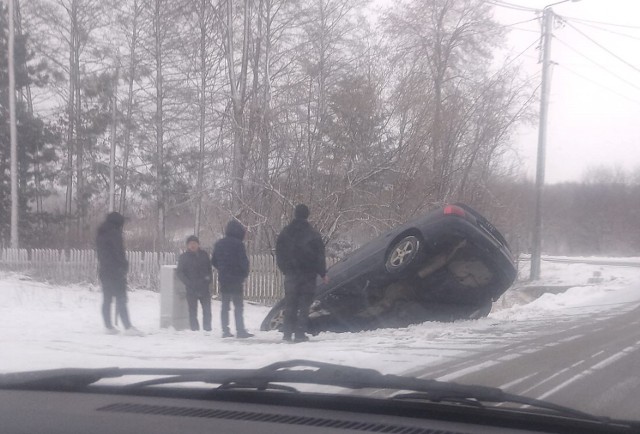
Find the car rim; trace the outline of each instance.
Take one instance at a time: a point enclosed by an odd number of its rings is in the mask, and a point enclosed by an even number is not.
[[[396,245],[390,255],[387,264],[389,269],[396,269],[401,267],[405,264],[411,261],[415,254],[418,248],[418,241],[416,237],[411,236],[406,238]]]
[[[284,321],[284,311],[279,309],[278,313],[273,316],[269,323],[269,329],[272,330],[279,330],[279,328],[283,325]]]

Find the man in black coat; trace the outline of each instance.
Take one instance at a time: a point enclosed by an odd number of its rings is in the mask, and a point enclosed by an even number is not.
[[[222,304],[221,311],[221,320],[223,337],[233,337],[229,328],[229,317],[230,303],[233,301],[236,330],[236,337],[241,338],[253,337],[253,334],[247,332],[244,325],[243,314],[243,284],[249,273],[249,261],[243,241],[246,233],[244,226],[235,219],[229,222],[225,229],[225,237],[217,241],[213,249],[211,264],[217,269]]]
[[[211,331],[212,314],[211,313],[211,298],[210,287],[212,280],[212,272],[209,255],[204,250],[200,249],[199,239],[194,235],[188,237],[186,243],[187,249],[179,258],[177,269],[177,276],[186,288],[186,296],[188,307],[191,331],[195,331],[199,330],[199,325],[197,317],[198,301],[202,307],[203,315],[203,329],[206,331]]]
[[[123,241],[123,232],[124,218],[119,212],[112,212],[107,215],[106,219],[98,228],[96,240],[96,248],[99,268],[98,272],[103,290],[102,314],[107,333],[116,335],[119,331],[113,327],[111,320],[111,304],[114,297],[116,301],[116,314],[120,316],[122,323],[125,328],[125,334],[132,335],[143,335],[140,331],[133,327],[129,317],[127,305],[127,284],[128,262],[126,258]]]
[[[296,343],[309,340],[306,334],[308,321],[309,309],[315,293],[317,275],[327,284],[325,251],[324,244],[320,234],[308,222],[310,211],[306,205],[300,204],[295,207],[293,221],[282,230],[277,239],[276,246],[276,258],[278,267],[284,275],[285,302],[283,332],[283,339],[290,342],[294,334]]]

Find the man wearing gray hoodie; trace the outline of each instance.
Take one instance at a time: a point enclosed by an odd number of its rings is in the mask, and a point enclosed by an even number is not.
[[[246,233],[244,226],[238,221],[234,219],[227,224],[224,237],[216,242],[213,249],[211,264],[217,269],[220,294],[222,303],[221,312],[221,320],[223,337],[233,337],[229,328],[229,313],[231,301],[233,302],[237,338],[248,338],[254,335],[246,331],[243,318],[243,290],[244,282],[249,273],[249,261],[243,241]]]

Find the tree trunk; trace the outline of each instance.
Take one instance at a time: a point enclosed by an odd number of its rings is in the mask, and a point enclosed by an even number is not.
[[[39,144],[33,157],[34,158],[33,165],[34,180],[35,192],[34,190],[37,223],[41,230],[44,227],[42,219],[43,205],[43,199],[42,194],[43,190],[42,185],[42,169],[40,164],[41,150]],[[29,114],[33,116],[33,103],[30,85],[28,83],[20,90],[20,99],[22,104],[26,107]],[[16,35],[21,36],[23,35],[22,26],[22,18],[19,0],[14,0],[15,16],[15,29]],[[22,68],[27,69],[26,57],[22,67]]]
[[[18,153],[16,119],[16,107],[15,58],[14,52],[15,46],[15,34],[14,25],[15,21],[14,4],[13,0],[9,0],[8,15],[9,24],[8,32],[8,72],[9,84],[8,88],[9,98],[10,126],[10,131],[11,177],[11,248],[15,249],[19,248],[19,234],[18,227],[19,223],[18,176]]]
[[[69,92],[67,104],[68,123],[67,128],[67,180],[65,200],[65,219],[64,232],[65,248],[69,248],[71,219],[73,210],[73,176],[74,172],[73,159],[75,150],[74,141],[75,119],[76,121],[75,108],[75,93],[77,92],[76,85],[75,51],[77,27],[77,3],[73,0],[71,10],[69,40]]]
[[[139,13],[138,6],[138,0],[134,0],[133,10],[134,14],[132,25],[130,54],[129,59],[128,85],[127,102],[127,110],[125,124],[123,159],[120,201],[119,208],[121,213],[124,213],[126,209],[126,199],[129,177],[129,170],[128,166],[130,153],[131,143],[132,118],[133,112],[132,103],[133,105],[133,90],[135,81],[136,65],[137,60],[136,56],[136,52],[138,37],[138,17]]]
[[[259,23],[262,23],[263,12],[265,19],[264,46],[263,77],[262,114],[259,127],[260,137],[259,167],[258,174],[262,185],[259,199],[260,203],[259,208],[260,214],[268,218],[270,206],[270,191],[268,187],[270,182],[269,171],[269,159],[271,151],[270,134],[271,122],[270,118],[271,114],[271,109],[270,105],[271,101],[270,65],[271,59],[271,26],[272,18],[271,14],[272,8],[271,0],[260,0],[260,19]],[[258,229],[258,234],[256,238],[256,245],[261,249],[265,249],[269,247],[265,224],[261,224]]]
[[[202,208],[202,198],[205,152],[205,134],[206,100],[206,82],[207,78],[206,69],[206,38],[207,34],[206,17],[207,0],[201,0],[200,9],[200,49],[199,53],[200,59],[200,92],[199,107],[200,111],[199,126],[199,152],[198,169],[196,187],[196,198],[194,230],[195,235],[198,236],[200,231]]]
[[[75,87],[75,115],[76,119],[75,123],[76,127],[76,178],[77,186],[76,197],[78,218],[77,223],[77,228],[81,243],[85,241],[85,221],[87,210],[87,206],[85,194],[84,163],[84,143],[82,119],[81,113],[82,105],[80,83],[80,69],[79,65],[80,49],[80,36],[77,31],[75,37],[76,40],[74,49]]]
[[[442,41],[443,37],[443,21],[446,7],[438,15],[438,19],[435,31],[435,38],[433,50],[433,57],[432,70],[434,77],[434,115],[431,129],[433,160],[433,169],[436,197],[436,201],[440,202],[444,200],[444,175],[443,170],[445,165],[442,144],[442,118],[443,104],[442,95],[444,83],[444,71],[447,65],[443,65]]]
[[[245,130],[244,115],[249,49],[250,20],[251,0],[244,0],[244,7],[243,47],[240,73],[237,77],[235,72],[234,45],[233,2],[228,0],[226,11],[227,25],[226,58],[228,69],[233,118],[233,133],[234,139],[232,161],[232,187],[231,210],[234,215],[238,214],[241,208],[245,168]]]
[[[163,61],[162,57],[161,16],[162,4],[161,0],[155,0],[154,22],[156,77],[156,113],[155,118],[156,140],[156,174],[157,224],[157,240],[156,249],[162,250],[165,240],[165,216],[164,193],[164,149],[163,136],[164,132],[163,117]]]
[[[111,109],[112,113],[111,133],[111,140],[110,159],[109,166],[110,170],[109,177],[109,206],[108,208],[109,212],[115,211],[115,178],[117,129],[117,90],[119,82],[119,68],[120,59],[118,54],[116,61],[116,70],[113,85],[112,105]]]

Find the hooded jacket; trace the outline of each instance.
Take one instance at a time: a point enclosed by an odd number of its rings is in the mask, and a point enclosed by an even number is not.
[[[128,263],[125,252],[123,241],[123,233],[124,217],[120,214],[116,212],[108,214],[106,220],[99,227],[97,231],[96,243],[96,247],[99,269],[99,277],[101,281],[110,280],[121,280],[126,279],[126,275],[128,271]]]
[[[225,237],[217,241],[214,246],[212,255],[211,264],[218,270],[218,278],[221,292],[226,292],[242,290],[242,285],[249,273],[249,261],[243,241],[245,236],[246,231],[242,224],[235,220],[231,220],[227,225],[225,229]]]
[[[291,223],[284,228],[279,235],[276,242],[276,259],[278,267],[284,275],[307,274],[316,274],[322,277],[326,276],[326,261],[324,244],[320,234],[316,231],[306,219],[294,218]]]

